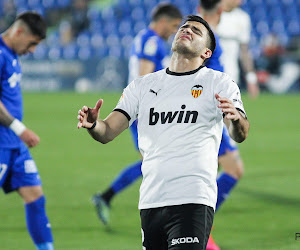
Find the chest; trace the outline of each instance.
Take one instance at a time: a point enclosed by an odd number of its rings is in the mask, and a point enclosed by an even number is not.
[[[16,87],[20,83],[22,74],[21,69],[19,62],[16,58],[7,56],[4,64],[1,68],[1,82],[2,88],[6,89],[12,89]]]
[[[202,123],[205,121],[211,121],[217,116],[214,95],[214,90],[212,85],[207,80],[207,82],[191,77],[184,77],[174,78],[170,77],[170,78],[144,89],[142,98],[141,99],[138,113],[139,120],[141,119],[150,125],[163,124],[189,124]]]

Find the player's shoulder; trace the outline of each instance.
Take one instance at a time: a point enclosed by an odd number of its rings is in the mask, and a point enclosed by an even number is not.
[[[248,13],[242,9],[240,8],[235,8],[233,11],[234,15],[235,15],[239,18],[246,19],[250,19],[250,17]]]
[[[142,88],[144,87],[142,86],[148,85],[154,82],[155,82],[165,74],[166,74],[166,69],[164,69],[151,73],[141,76],[137,77],[134,81],[136,86]]]
[[[234,82],[231,77],[227,74],[223,72],[209,68],[205,67],[203,67],[202,71],[203,69],[204,77],[205,77],[209,79],[216,85],[223,82],[226,82],[230,84],[233,82]]]

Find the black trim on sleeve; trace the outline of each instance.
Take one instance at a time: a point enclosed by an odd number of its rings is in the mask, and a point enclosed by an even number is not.
[[[236,108],[238,111],[244,114],[244,118],[247,119],[247,116],[244,111],[239,108]]]
[[[244,118],[247,119],[247,116],[244,111],[239,108],[236,108],[238,111],[244,114]],[[222,117],[223,115],[223,119],[225,117],[225,113],[223,113]]]
[[[128,120],[129,122],[131,119],[131,118],[127,112],[121,109],[117,109],[119,108],[115,109],[112,111],[117,111],[121,113],[126,116],[126,117]]]
[[[197,72],[202,68],[205,66],[201,65],[200,67],[192,71],[184,72],[179,72],[181,73],[177,72],[174,72],[169,70],[169,68],[166,69],[166,73],[171,75],[180,76],[189,75],[193,74]]]

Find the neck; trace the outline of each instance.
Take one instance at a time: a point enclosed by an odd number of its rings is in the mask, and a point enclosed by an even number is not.
[[[170,66],[169,67],[170,71],[181,73],[192,71],[198,68],[202,65],[204,61],[203,60],[200,56],[196,57],[193,57],[189,58],[184,55],[174,52],[171,58]]]
[[[10,48],[12,49],[12,45],[10,37],[10,31],[8,30],[6,31],[1,34],[3,42]]]

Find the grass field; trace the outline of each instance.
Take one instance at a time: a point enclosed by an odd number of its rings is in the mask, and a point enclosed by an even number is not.
[[[86,94],[64,93],[26,93],[24,97],[25,109],[25,124],[41,136],[41,144],[31,151],[40,171],[47,200],[47,211],[52,225],[56,249],[141,250],[140,220],[137,208],[139,181],[123,192],[113,201],[110,230],[106,229],[98,220],[90,200],[92,194],[107,187],[110,182],[124,166],[138,159],[138,155],[134,148],[128,130],[110,144],[102,145],[92,140],[84,129],[77,130],[77,112],[84,104],[93,106],[101,95],[104,100],[103,110],[100,116],[104,118],[114,107],[121,93]],[[300,118],[299,114],[300,100],[299,95],[285,95],[279,96],[263,95],[255,102],[244,97],[244,102],[251,125],[251,129],[248,140],[239,146],[245,165],[245,175],[227,201],[215,216],[213,235],[222,250],[267,249],[300,249],[300,239],[295,241],[295,233],[300,233],[300,168],[299,164],[300,144]],[[5,196],[1,191],[0,198],[0,249],[35,249],[26,231],[22,200],[15,193]]]

